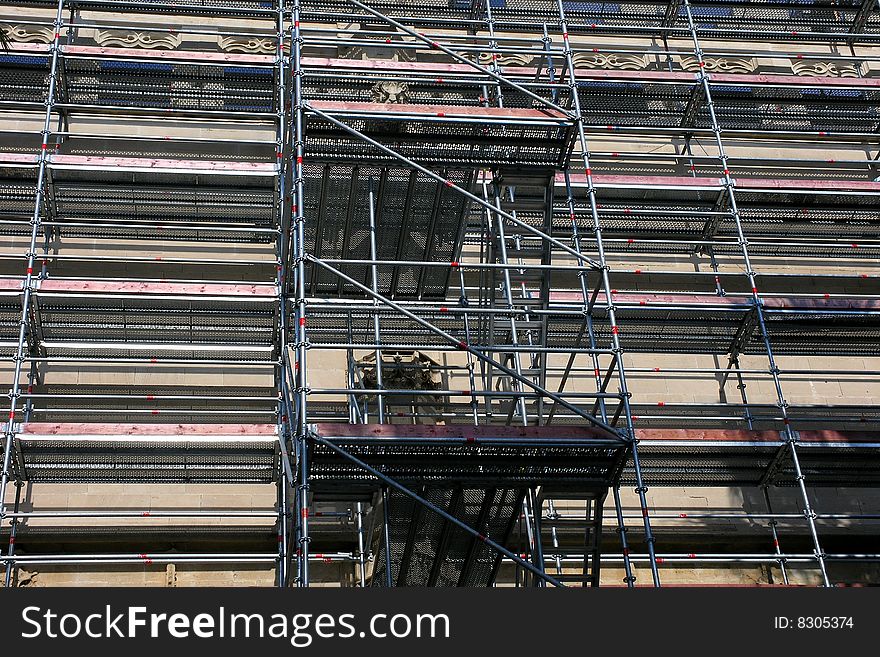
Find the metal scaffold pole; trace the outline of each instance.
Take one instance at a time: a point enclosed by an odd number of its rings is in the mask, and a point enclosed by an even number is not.
[[[59,0],[54,21],[54,35],[50,47],[51,57],[47,91],[35,189],[34,208],[31,220],[29,246],[26,255],[26,266],[22,286],[21,314],[18,324],[18,338],[13,359],[13,378],[9,395],[10,403],[5,432],[2,466],[0,474],[0,527],[6,519],[6,495],[8,483],[12,478],[12,461],[16,440],[15,420],[21,392],[21,379],[23,364],[29,353],[28,348],[31,305],[35,279],[34,268],[36,261],[37,242],[41,225],[51,130],[58,73],[62,19],[64,0]],[[10,557],[14,552],[15,532],[11,530],[8,551]],[[8,566],[5,586],[10,586],[11,572]]]
[[[292,375],[297,398],[296,439],[298,446],[298,467],[299,535],[298,540],[299,586],[309,587],[309,502],[308,423],[308,381],[306,323],[305,221],[304,210],[305,203],[304,176],[305,137],[302,57],[301,53],[303,42],[300,20],[301,7],[299,0],[294,0],[292,10],[293,23],[291,37],[293,77],[293,89],[292,104],[293,109],[294,167],[293,247],[294,279],[292,290],[295,295],[294,307],[295,359]]]
[[[718,158],[722,168],[722,184],[728,195],[730,206],[730,214],[734,221],[758,326],[763,344],[769,363],[769,369],[783,423],[783,432],[786,438],[786,446],[795,470],[795,477],[813,544],[816,561],[825,587],[831,586],[826,569],[825,555],[820,543],[815,521],[816,515],[812,508],[799,460],[796,434],[792,428],[788,412],[788,404],[785,398],[764,315],[763,301],[757,286],[757,274],[752,264],[735,194],[735,183],[730,170],[721,130],[715,110],[709,76],[705,69],[705,61],[689,0],[682,0],[699,68],[697,79],[702,88],[718,151]]]
[[[661,586],[657,561],[653,558],[655,551],[655,540],[651,525],[646,494],[647,490],[642,475],[630,404],[630,394],[628,390],[617,321],[609,276],[609,267],[606,263],[601,224],[590,162],[589,148],[584,128],[576,77],[564,8],[562,0],[557,0],[557,6],[560,17],[567,71],[572,102],[576,116],[575,120],[587,184],[588,197],[594,229],[595,241],[600,263],[600,274],[607,305],[608,319],[611,326],[611,340],[617,374],[626,434],[631,446],[631,455],[636,481],[636,490],[642,511],[646,542],[651,559],[651,569],[653,582],[656,587]],[[571,221],[575,224],[576,218],[572,214]]]
[[[276,142],[276,157],[278,164],[278,192],[276,200],[276,209],[280,228],[277,238],[276,282],[278,297],[278,326],[277,341],[279,362],[283,362],[287,351],[288,314],[286,289],[288,273],[288,239],[290,231],[290,212],[291,204],[288,198],[288,169],[290,165],[288,131],[286,67],[290,64],[285,54],[285,2],[279,2],[276,27],[276,63],[278,110]],[[281,462],[277,477],[278,537],[279,561],[277,569],[277,586],[286,588],[289,578],[289,511],[288,486],[294,486],[288,452],[288,402],[286,381],[286,370],[277,367],[274,371],[275,385],[278,395],[277,421],[280,458]]]

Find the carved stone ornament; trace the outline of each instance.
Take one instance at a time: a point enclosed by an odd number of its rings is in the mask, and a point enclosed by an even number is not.
[[[221,50],[228,52],[236,52],[252,54],[274,54],[276,51],[276,39],[269,37],[251,37],[221,36],[218,40],[218,44]]]
[[[643,55],[608,53],[577,53],[572,56],[572,60],[576,68],[597,69],[642,70],[648,68],[649,62],[648,56]]]
[[[530,55],[515,53],[502,53],[497,55],[496,62],[502,66],[524,66],[530,64],[534,58]],[[479,57],[479,63],[485,66],[492,63],[491,53],[481,53]]]
[[[754,58],[738,57],[707,57],[703,59],[706,72],[731,73],[739,73],[743,74],[754,73],[758,67],[757,62]],[[700,68],[698,59],[694,56],[686,56],[681,58],[681,64],[684,69],[688,71],[698,71]]]
[[[405,391],[413,391],[409,394],[385,395],[384,399],[388,412],[393,416],[399,413],[409,414],[414,411],[420,415],[416,422],[427,424],[444,424],[440,408],[436,404],[438,398],[429,394],[418,394],[419,391],[429,391],[441,388],[440,366],[426,354],[416,351],[400,351],[382,355],[381,368],[384,388]],[[378,389],[378,380],[375,354],[371,354],[356,363],[360,381],[367,389]],[[367,402],[373,409],[377,401],[376,395],[368,395]]]
[[[164,32],[141,32],[118,30],[96,30],[94,39],[100,46],[132,48],[157,49],[175,49],[180,46],[182,39],[180,35]]]
[[[823,61],[797,59],[792,61],[792,69],[795,74],[799,76],[841,77],[848,78],[855,78],[859,76],[858,70],[856,64],[847,62]]]
[[[42,27],[27,25],[2,24],[0,27],[6,35],[10,41],[22,43],[51,43],[54,39],[54,30],[49,27]]]
[[[397,61],[404,62],[415,61],[416,57],[414,52],[406,49],[396,49],[390,50],[386,48],[375,48],[364,46],[340,46],[338,50],[338,55],[340,59],[362,60]]]
[[[403,104],[408,103],[410,99],[408,86],[405,82],[392,80],[376,82],[371,89],[372,102],[381,103],[394,103]]]
[[[392,43],[389,39],[389,29],[379,25],[352,23],[339,23],[338,27],[343,30],[336,35],[342,40],[355,39],[359,41],[375,41],[376,46],[361,43],[349,46],[338,45],[338,57],[342,59],[392,61],[408,62],[416,60],[416,50],[407,48],[389,47],[383,44]],[[405,42],[416,43],[415,38],[391,29],[393,43]]]

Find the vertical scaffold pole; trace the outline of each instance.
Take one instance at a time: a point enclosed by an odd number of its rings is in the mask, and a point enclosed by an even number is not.
[[[377,225],[375,202],[374,181],[372,176],[369,181],[369,194],[368,192],[370,231],[370,252],[373,263],[371,267],[371,282],[373,291],[378,294],[378,286],[379,276],[378,272]],[[376,383],[378,391],[383,389],[381,336],[379,312],[380,302],[374,297],[373,302],[373,328],[374,334],[376,366]],[[385,396],[379,392],[377,399],[378,423],[385,424]]]
[[[816,524],[816,515],[811,505],[799,461],[796,435],[790,425],[790,419],[788,415],[788,405],[783,393],[779,370],[773,353],[765,320],[762,300],[757,287],[756,279],[757,273],[753,268],[743,227],[735,196],[735,184],[728,166],[728,157],[723,143],[720,125],[717,119],[708,75],[705,70],[705,62],[689,0],[682,0],[685,11],[699,69],[696,77],[702,88],[718,152],[718,158],[722,166],[721,184],[727,191],[730,204],[730,213],[733,219],[750,289],[756,317],[762,340],[768,359],[769,369],[774,385],[777,402],[783,420],[785,440],[792,462],[803,506],[803,512],[807,521],[813,544],[815,558],[819,567],[824,586],[831,586],[827,573],[825,558],[819,539]]]
[[[650,559],[650,564],[654,586],[659,588],[660,580],[655,551],[655,540],[651,526],[646,495],[647,490],[642,475],[630,404],[630,394],[628,390],[618,327],[609,278],[609,267],[606,261],[595,190],[590,163],[590,155],[582,118],[570,41],[565,13],[562,0],[557,0],[557,7],[560,19],[565,57],[573,108],[575,113],[575,125],[580,146],[586,180],[591,215],[594,227],[600,273],[608,310],[608,318],[611,329],[611,342],[615,360],[627,437],[630,445],[636,483],[636,489],[642,513],[646,543]]]
[[[773,509],[770,498],[769,491],[767,486],[763,486],[762,489],[768,512],[771,516],[769,523],[772,535],[775,554],[780,556],[778,561],[782,576],[784,585],[789,585],[789,580],[787,572],[786,561],[782,556],[777,527],[778,523],[777,519],[773,516]]]
[[[519,347],[519,339],[512,288],[507,250],[507,238],[504,227],[504,220],[500,214],[488,212],[487,217],[488,237],[491,233],[494,217],[501,261],[504,266],[502,276],[506,306],[509,311],[509,324],[512,346]],[[541,506],[539,496],[535,494],[535,490],[530,489],[523,501],[523,513],[529,538],[530,548],[534,565],[542,571],[545,567],[541,539],[540,522]],[[489,38],[490,60],[490,68],[499,81],[502,77],[497,54],[498,43],[496,39],[491,0],[485,0],[486,25]],[[511,408],[507,418],[509,422],[516,407],[522,426],[528,426],[528,419],[525,396],[521,395],[517,398],[511,400]],[[497,170],[492,170],[492,184],[495,207],[501,211],[503,194],[502,184],[498,179]],[[519,377],[523,376],[521,353],[516,351],[511,354],[514,369]],[[504,107],[504,94],[500,81],[495,82],[495,103],[497,107]],[[521,382],[511,381],[511,390],[515,392],[525,392]],[[487,183],[483,180],[483,197],[489,203]],[[538,586],[543,586],[544,581],[536,578],[534,583]],[[516,217],[516,210],[511,210],[510,214]],[[488,92],[485,103],[489,104]]]
[[[593,296],[590,296],[586,271],[580,271],[577,276],[582,299],[583,323],[576,339],[577,346],[586,334],[588,338],[593,370],[593,378],[597,392],[602,392],[602,380],[599,357],[596,351],[597,343],[592,315]],[[626,535],[627,530],[621,507],[619,483],[613,486],[615,508],[618,525],[616,530],[620,538],[625,572],[624,582],[632,589],[635,583]],[[581,252],[581,235],[576,218],[574,198],[571,183],[570,173],[567,169],[563,174],[565,183],[567,207],[571,221],[572,245],[576,251]],[[545,22],[542,29],[542,41],[546,56],[548,79],[552,85],[557,82],[553,56],[550,51],[552,40]],[[576,354],[572,353],[565,367],[557,392],[561,395],[575,362]],[[604,396],[597,399],[597,408],[601,421],[608,423],[607,406]],[[549,425],[557,408],[555,402],[551,406],[545,422]],[[558,90],[555,86],[551,92],[553,102],[558,103]],[[557,555],[557,570],[561,573],[561,561]],[[555,536],[556,526],[551,524],[551,531]],[[548,505],[551,512],[555,513],[552,505]]]
[[[308,392],[305,286],[304,174],[303,165],[305,152],[304,115],[301,60],[302,38],[300,23],[301,6],[299,0],[294,0],[291,48],[292,53],[293,73],[294,167],[294,205],[293,209],[294,225],[292,230],[295,279],[295,333],[296,337],[294,375],[297,403],[296,439],[298,447],[298,482],[299,526],[298,549],[300,586],[309,587],[309,539],[308,428],[307,403]]]
[[[41,133],[41,149],[38,156],[38,167],[28,252],[22,290],[22,302],[16,351],[13,357],[14,365],[13,379],[9,395],[10,403],[5,432],[2,466],[0,474],[0,527],[6,518],[6,492],[11,476],[11,463],[16,439],[15,418],[19,399],[21,395],[21,375],[26,354],[27,332],[34,281],[34,266],[36,259],[36,246],[41,224],[41,216],[48,158],[48,143],[51,131],[51,124],[54,108],[60,47],[60,35],[64,0],[58,0],[54,25],[54,36],[50,45],[51,59],[44,121]],[[13,542],[8,546],[12,556]]]
[[[278,314],[277,354],[282,366],[275,369],[276,389],[279,398],[277,414],[278,440],[283,443],[279,458],[287,460],[287,388],[285,384],[286,373],[282,363],[287,347],[287,313],[285,288],[287,276],[287,246],[290,204],[287,198],[287,159],[285,155],[290,150],[287,141],[287,114],[286,109],[287,95],[284,43],[284,2],[279,0],[276,22],[276,50],[277,100],[276,155],[278,182],[276,201],[279,230],[277,234],[276,255]],[[289,541],[288,532],[288,495],[286,473],[289,463],[282,463],[277,475],[278,535],[279,564],[277,570],[277,586],[283,587],[287,586]]]
[[[359,586],[362,588],[366,586],[366,563],[367,559],[365,535],[363,503],[357,501],[355,509],[355,516],[358,544],[358,554],[357,554]]]
[[[592,352],[591,357],[593,368],[593,377],[597,392],[602,392],[602,377],[599,356],[595,352],[597,345],[592,314],[592,309],[599,292],[598,286],[592,295],[588,292],[585,273],[579,272],[579,279],[583,303],[584,325],[589,341],[589,346]],[[620,488],[619,484],[614,484],[613,489],[616,516],[618,524],[617,531],[620,538],[625,574],[624,581],[630,589],[635,585],[627,537],[627,529],[621,507]],[[580,252],[580,232],[577,224],[574,197],[571,181],[570,172],[566,170],[563,175],[565,183],[567,204],[572,230],[572,238],[576,249]],[[598,403],[599,417],[604,422],[608,423],[607,405],[605,399],[600,397]],[[559,392],[574,365],[574,355],[571,355],[567,364]],[[551,408],[550,413],[551,419],[556,407],[555,403]]]
[[[21,491],[25,483],[21,481],[15,481],[15,488],[16,486],[14,505],[14,516],[11,521],[8,545],[8,556],[11,557],[15,556],[17,528],[20,521],[17,515],[20,511]],[[13,577],[13,572],[16,566],[15,560],[9,559],[6,564],[6,568],[4,586],[7,588],[11,586]]]
[[[393,580],[390,537],[390,522],[389,495],[387,486],[383,486],[382,491],[382,517],[383,531],[384,553],[385,579],[385,585],[390,588],[394,586]]]

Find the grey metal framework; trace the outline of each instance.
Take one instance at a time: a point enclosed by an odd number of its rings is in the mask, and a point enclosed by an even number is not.
[[[793,59],[869,67],[867,48],[880,39],[880,8],[874,0],[573,2],[569,0],[34,0],[9,3],[19,8],[56,8],[55,21],[18,21],[52,29],[50,44],[13,41],[0,56],[0,113],[43,116],[41,132],[0,131],[0,229],[27,250],[0,256],[0,351],[13,362],[0,485],[0,523],[7,532],[6,585],[21,564],[136,563],[274,563],[278,586],[309,586],[314,562],[348,562],[359,585],[494,585],[508,566],[517,585],[599,585],[602,564],[622,564],[625,585],[635,586],[638,563],[660,587],[663,564],[767,563],[813,568],[827,587],[829,563],[877,562],[879,554],[825,552],[820,527],[839,522],[877,523],[880,513],[829,514],[814,510],[809,487],[880,485],[878,415],[872,406],[796,404],[787,400],[787,382],[800,378],[880,380],[880,371],[781,366],[778,359],[790,356],[874,357],[880,350],[880,292],[876,289],[880,190],[877,171],[880,77],[710,72],[718,58],[734,55],[769,61],[775,50],[743,51],[736,42],[807,44]],[[28,517],[138,518],[125,512],[21,512],[18,494],[25,482],[276,483],[277,505],[262,511],[168,512],[166,517],[274,518],[277,549],[248,552],[16,552],[16,532]],[[766,497],[767,513],[728,516],[767,524],[767,552],[666,553],[656,543],[647,486],[757,486]],[[195,372],[250,372],[270,375],[274,385],[79,385],[47,382],[45,370],[60,367]],[[106,47],[92,41],[90,30],[152,15],[225,19],[231,29],[183,27],[194,43],[170,50]],[[714,376],[739,399],[721,404],[643,401],[633,378]],[[199,45],[205,34],[258,38],[273,45],[273,54],[219,52]],[[230,137],[159,135],[142,128],[156,118],[182,125],[227,125]],[[443,355],[441,382],[425,387],[400,383],[425,352]],[[167,244],[227,245],[244,256],[155,255]],[[803,143],[823,144],[845,156],[764,157],[753,153]],[[843,263],[832,272],[799,273],[754,264],[801,258]],[[650,354],[715,356],[716,367],[650,366]],[[576,64],[597,56],[645,56],[648,71]],[[323,536],[318,509],[333,507],[353,528],[344,538]],[[314,373],[341,353],[345,386],[316,386]],[[771,490],[793,486],[801,512],[773,513]],[[619,536],[613,552],[601,543],[607,493]],[[71,237],[108,243],[107,254],[65,252]],[[810,548],[784,553],[785,533],[802,525]],[[663,262],[697,256],[711,264],[707,272],[664,267]],[[633,487],[641,511],[636,519],[624,513],[620,487]],[[653,39],[651,48],[606,47],[608,37]],[[84,131],[90,119],[127,126],[113,136]],[[750,387],[772,389],[771,403],[750,401]],[[726,514],[672,515],[681,524]],[[125,239],[148,245],[143,251],[112,248]],[[816,54],[815,45],[840,44],[835,55]],[[666,139],[676,151],[640,147]],[[574,501],[578,517],[557,510]],[[655,264],[628,270],[627,259]]]

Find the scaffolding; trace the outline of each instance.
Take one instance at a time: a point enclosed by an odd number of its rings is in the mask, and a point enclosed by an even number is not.
[[[874,0],[586,2],[563,0],[28,0],[0,10],[9,43],[0,54],[0,226],[9,246],[0,253],[0,349],[11,365],[0,499],[7,587],[23,566],[93,564],[264,564],[280,586],[310,586],[315,565],[340,564],[359,586],[599,586],[603,566],[620,569],[624,585],[661,584],[666,566],[700,569],[724,564],[766,564],[788,585],[793,568],[830,587],[838,564],[869,568],[880,555],[839,538],[839,529],[858,526],[870,538],[880,518],[869,497],[846,512],[815,507],[817,489],[875,490],[880,484],[880,442],[871,386],[879,385],[880,115],[880,8]],[[275,485],[272,508],[154,511],[22,509],[22,490],[29,484]],[[91,550],[43,549],[27,543],[26,523],[47,519],[136,523],[143,519],[251,521],[231,534],[254,533],[192,550],[146,545],[134,552],[117,537]],[[760,492],[763,509],[676,513],[655,509],[648,487],[750,487]],[[663,536],[702,521],[744,522],[764,532],[754,547],[663,552]],[[805,381],[837,387],[839,403],[820,403],[791,392]],[[679,399],[658,397],[658,381],[693,388]],[[208,530],[178,524],[181,537]]]

